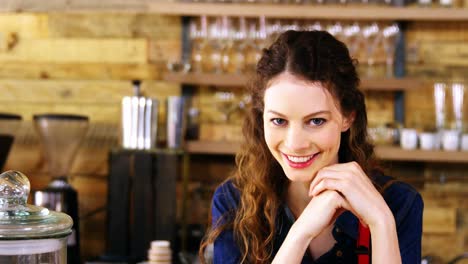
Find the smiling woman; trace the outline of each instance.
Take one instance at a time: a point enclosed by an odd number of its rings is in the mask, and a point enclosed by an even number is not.
[[[373,148],[367,137],[367,117],[364,96],[358,88],[359,80],[354,63],[345,45],[326,32],[320,31],[287,31],[281,35],[272,46],[264,50],[256,69],[256,77],[249,88],[252,98],[252,106],[247,115],[243,129],[245,142],[236,158],[237,170],[230,178],[217,188],[212,201],[212,226],[200,248],[200,259],[204,262],[203,254],[207,245],[214,243],[214,263],[359,263],[369,262],[369,254],[373,263],[420,263],[423,205],[421,196],[407,184],[396,182],[377,169]],[[356,247],[367,244],[366,231],[370,231],[372,255],[367,248]]]
[[[264,99],[265,109],[263,117],[265,140],[269,150],[282,167],[285,174],[293,183],[298,181],[310,184],[317,171],[329,164],[338,163],[338,152],[341,133],[349,129],[353,117],[347,118],[342,116],[330,92],[319,83],[299,79],[290,73],[285,72],[274,78],[265,92]]]

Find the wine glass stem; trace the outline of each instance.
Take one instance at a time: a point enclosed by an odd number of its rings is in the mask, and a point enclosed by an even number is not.
[[[390,78],[394,76],[393,67],[394,63],[393,54],[391,56],[387,55],[386,62],[386,76]]]
[[[373,60],[372,54],[369,53],[368,55],[367,64],[367,76],[369,77],[373,76],[374,58]]]

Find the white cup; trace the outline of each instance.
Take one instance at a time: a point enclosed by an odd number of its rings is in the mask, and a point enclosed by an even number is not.
[[[417,147],[418,139],[418,134],[416,130],[417,129],[413,129],[403,128],[402,130],[401,128],[400,143],[400,144],[403,149],[407,149],[409,150],[414,149]]]
[[[421,132],[419,136],[420,148],[424,150],[431,150],[435,148],[436,141],[437,139],[437,135],[434,133],[427,132],[423,132],[422,134]]]
[[[442,146],[445,151],[457,151],[459,147],[460,141],[460,134],[458,130],[444,130],[442,137]]]
[[[463,134],[461,138],[461,150],[466,151],[468,151],[468,134]]]
[[[443,130],[438,130],[440,131],[435,132],[434,149],[440,150],[442,147],[442,140]]]

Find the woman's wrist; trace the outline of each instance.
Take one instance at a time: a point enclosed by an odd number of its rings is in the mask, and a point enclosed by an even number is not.
[[[400,264],[401,262],[401,258],[399,248],[398,237],[397,233],[395,220],[392,213],[390,209],[389,209],[379,216],[380,220],[373,224],[368,226],[371,233],[372,241],[372,256],[373,262],[383,263]]]
[[[309,228],[305,229],[306,228],[302,228],[302,224],[300,221],[296,221],[291,227],[289,233],[290,235],[291,233],[291,239],[297,242],[298,243],[305,243],[308,245],[317,234],[311,233]]]
[[[286,263],[287,260],[289,264],[290,263],[300,263],[301,260],[311,241],[311,238],[307,235],[296,221],[291,227],[287,235],[275,257],[272,264],[281,263]]]
[[[363,218],[365,223],[371,228],[373,226],[378,226],[386,224],[390,222],[394,222],[394,217],[392,212],[384,200],[382,198],[382,202],[375,202],[373,207],[369,208],[369,210],[366,214],[367,216]]]
[[[384,209],[379,213],[378,212],[378,216],[374,222],[375,223],[368,223],[369,225],[369,229],[372,231],[381,233],[382,232],[386,232],[397,229],[396,228],[396,226],[394,217],[390,209],[388,207]]]

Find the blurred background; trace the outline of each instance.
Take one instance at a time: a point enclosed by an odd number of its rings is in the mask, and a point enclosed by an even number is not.
[[[73,0],[34,1],[30,0],[1,0],[0,5],[0,164],[2,171],[12,169],[21,171],[30,178],[32,191],[44,190],[56,177],[64,177],[78,194],[79,237],[81,262],[91,262],[104,256],[129,257],[128,263],[143,261],[151,240],[160,239],[171,240],[175,263],[192,263],[209,219],[210,201],[214,188],[234,171],[234,153],[240,148],[242,120],[250,101],[244,90],[262,50],[284,30],[326,30],[348,45],[351,55],[357,60],[368,109],[369,131],[376,145],[376,151],[387,173],[416,187],[425,199],[423,255],[428,263],[448,263],[468,250],[468,95],[468,1],[464,0],[241,0],[200,1],[114,0],[99,1]],[[56,114],[66,121],[50,134],[53,139],[64,138],[56,149],[57,155],[51,155],[51,143],[44,138],[44,129],[33,116],[42,114]],[[87,128],[78,134],[68,125],[70,114],[87,117]],[[171,231],[163,234],[156,228],[146,235],[132,227],[140,225],[140,221],[151,227],[158,225]],[[57,164],[65,164],[63,171],[57,176]],[[127,222],[118,222],[118,210]],[[127,231],[116,234],[115,225]],[[134,208],[142,208],[143,215],[138,216]],[[78,141],[78,147],[66,153],[70,147]],[[151,183],[151,189],[144,189],[145,183]],[[123,204],[118,203],[120,195],[125,198]]]

